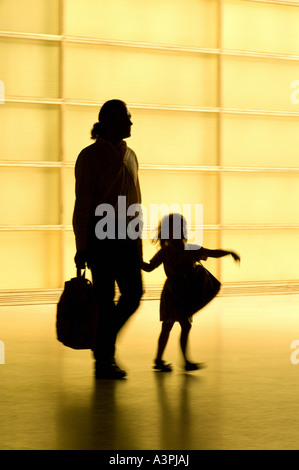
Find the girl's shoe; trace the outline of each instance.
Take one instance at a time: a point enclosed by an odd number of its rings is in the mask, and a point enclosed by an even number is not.
[[[155,362],[155,364],[153,368],[158,371],[164,372],[168,372],[172,371],[172,369],[171,364],[166,364],[165,361],[156,359]]]
[[[185,366],[185,370],[188,371],[193,371],[201,369],[205,367],[203,363],[194,363],[187,361],[186,360]]]

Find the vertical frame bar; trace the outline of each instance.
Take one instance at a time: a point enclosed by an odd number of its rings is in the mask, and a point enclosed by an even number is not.
[[[65,0],[60,0],[59,10],[60,32],[61,39],[60,42],[60,52],[59,75],[60,108],[59,115],[59,146],[61,167],[60,170],[60,225],[61,229],[60,234],[60,256],[59,283],[60,287],[63,287],[65,279],[65,259],[64,252],[66,244],[66,226],[65,203],[65,197],[64,197],[66,189],[65,176],[65,101]]]
[[[223,68],[223,0],[218,0],[217,25],[218,36],[217,40],[218,56],[217,85],[217,94],[218,92],[217,101],[218,113],[217,136],[217,165],[219,169],[217,173],[217,191],[218,195],[217,208],[217,217],[218,233],[217,240],[219,248],[222,248],[223,213],[222,215],[223,183],[223,147],[222,143],[223,125],[223,83],[222,85],[223,76],[222,72]],[[222,281],[222,263],[220,258],[217,268],[219,281]]]

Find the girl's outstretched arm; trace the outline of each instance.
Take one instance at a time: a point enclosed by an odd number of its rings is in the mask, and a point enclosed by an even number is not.
[[[142,260],[141,265],[141,269],[146,272],[151,272],[155,269],[159,267],[162,263],[162,261],[161,250],[149,261],[151,262],[147,263]]]
[[[231,255],[236,262],[240,262],[240,256],[236,253],[233,251],[224,250],[220,249],[215,250],[205,249],[205,254],[206,252],[207,257],[218,258],[220,258],[226,256]]]

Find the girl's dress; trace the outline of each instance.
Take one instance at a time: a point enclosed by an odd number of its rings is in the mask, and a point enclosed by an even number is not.
[[[167,278],[164,284],[161,296],[160,305],[160,321],[178,321],[189,318],[215,297],[221,287],[219,282],[219,289],[207,298],[203,288],[202,276],[205,268],[197,263],[201,260],[206,260],[207,256],[204,248],[199,246],[194,249],[186,249],[188,245],[185,247],[175,248],[166,246],[159,250],[155,256],[150,260],[150,266],[154,269],[163,264],[165,273]]]

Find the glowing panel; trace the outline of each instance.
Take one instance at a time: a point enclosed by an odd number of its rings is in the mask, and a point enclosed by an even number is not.
[[[225,0],[223,8],[223,45],[224,49],[232,49],[265,52],[295,54],[299,55],[299,30],[298,26],[299,18],[299,11],[298,7],[287,6],[276,4],[268,4],[261,2],[256,2],[233,0]]]
[[[275,167],[280,168],[285,167],[298,167],[299,132],[298,134],[298,119],[291,117],[276,117],[236,115],[225,115],[223,121],[223,165],[228,166],[246,166]]]
[[[223,178],[223,224],[294,224],[298,223],[299,178],[299,174],[253,174],[246,174],[237,173],[233,174],[226,174]]]
[[[239,253],[241,257],[240,268],[230,258],[223,258],[222,265],[223,282],[261,281],[292,280],[298,279],[299,252],[295,248],[298,242],[299,230],[228,230],[223,232],[223,246],[229,249],[233,249]]]
[[[48,225],[53,224],[59,224],[60,201],[59,198],[59,170],[55,169],[33,168],[28,169],[4,167],[0,173],[1,200],[0,204],[0,216],[1,224],[23,225],[34,224]]]
[[[210,138],[217,134],[217,124],[218,118],[216,114],[210,113],[183,112],[177,111],[167,111],[143,110],[135,109],[131,110],[133,122],[132,132],[132,136],[128,141],[128,145],[132,147],[136,152],[140,163],[154,164],[183,165],[196,165],[211,166],[217,164],[217,138]]]
[[[294,61],[287,61],[265,60],[251,58],[231,57],[225,57],[223,64],[223,105],[228,108],[258,109],[288,111],[295,111],[291,98],[292,89],[291,84],[298,76],[298,64]]]
[[[0,106],[0,118],[1,122],[0,131],[0,137],[2,152],[2,160],[27,161],[58,161],[60,157],[59,152],[59,110],[57,106],[37,105],[28,104],[26,105],[8,102]],[[19,143],[22,142],[21,149]]]
[[[179,0],[128,0],[111,0],[104,2],[96,0],[66,0],[66,32],[70,35],[131,41],[207,47],[217,47],[217,0],[187,0],[183,2]]]
[[[1,289],[17,289],[40,288],[56,288],[60,287],[59,271],[60,263],[59,255],[60,253],[60,233],[52,231],[46,232],[30,232],[23,231],[19,232],[0,232],[1,257],[2,263],[5,268],[0,271],[0,281]]]
[[[216,94],[217,58],[212,55],[158,51],[103,46],[69,45],[66,54],[66,97],[89,100],[106,100],[117,97],[127,102],[198,106],[216,106]]]
[[[26,4],[24,6],[20,4],[19,0],[1,0],[0,5],[0,30],[36,33],[59,34],[59,0],[26,0]]]
[[[0,54],[1,58],[0,65],[0,75],[1,79],[5,84],[5,92],[8,97],[10,95],[15,96],[46,97],[57,98],[59,94],[59,46],[55,43],[45,43],[36,41],[2,38],[0,44]]]

